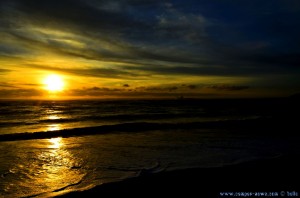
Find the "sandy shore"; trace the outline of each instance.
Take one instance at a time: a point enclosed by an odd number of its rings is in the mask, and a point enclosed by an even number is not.
[[[76,192],[71,192],[58,197],[117,197],[121,196],[138,197],[157,197],[161,195],[167,196],[188,197],[224,197],[219,194],[225,192],[275,192],[280,193],[289,191],[290,192],[296,191],[300,197],[300,187],[298,179],[300,175],[299,166],[300,168],[299,156],[295,155],[277,157],[266,160],[259,160],[228,166],[212,168],[198,168],[165,172],[154,174],[145,175],[140,177],[128,179],[120,182],[105,184],[86,191]]]

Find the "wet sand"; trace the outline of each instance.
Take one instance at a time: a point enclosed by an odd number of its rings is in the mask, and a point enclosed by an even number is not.
[[[300,165],[299,158],[300,157],[296,155],[283,156],[265,160],[259,160],[221,167],[211,168],[196,168],[158,173],[154,174],[146,174],[142,176],[125,180],[120,182],[105,184],[96,187],[89,190],[78,192],[72,192],[56,197],[118,197],[122,196],[137,197],[156,197],[160,196],[195,197],[224,197],[219,193],[226,192],[234,192],[238,193],[243,192],[273,192],[280,193],[289,191],[290,192],[296,191],[300,197],[299,177],[300,173],[299,169]],[[285,197],[280,195],[280,197]]]

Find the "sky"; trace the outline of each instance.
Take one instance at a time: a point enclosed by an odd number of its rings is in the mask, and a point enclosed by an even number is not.
[[[190,97],[205,98],[272,97],[288,96],[300,91],[300,2],[296,0],[172,0],[118,0],[0,0],[0,98],[45,98],[49,97],[64,98],[123,98]],[[64,83],[63,89],[54,92],[45,88],[45,79],[50,75],[58,75]]]

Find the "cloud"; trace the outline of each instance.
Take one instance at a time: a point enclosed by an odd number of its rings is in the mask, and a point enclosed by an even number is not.
[[[188,85],[188,88],[192,89],[196,89],[198,87],[195,85]]]
[[[116,13],[102,8],[108,2],[98,3],[96,8],[94,4],[81,1],[72,1],[66,0],[57,2],[46,0],[42,2],[34,0],[29,0],[25,2],[21,1],[13,1],[18,3],[9,9],[14,11],[15,15],[7,14],[2,16],[19,28],[15,29],[9,28],[5,30],[21,43],[27,42],[27,46],[33,47],[39,46],[59,53],[63,53],[88,59],[104,60],[112,60],[125,61],[129,59],[134,60],[139,59],[169,61],[174,62],[189,62],[193,59],[185,57],[172,56],[168,51],[161,51],[155,52],[150,48],[155,44],[160,44],[164,49],[165,37],[157,38],[157,33],[161,32],[163,28],[159,30],[155,30],[157,21],[143,20],[137,20],[136,17],[130,16],[130,10],[141,8],[142,4],[146,10],[152,1],[142,1],[139,3],[129,1],[126,5],[129,11],[124,10]],[[84,49],[79,49],[70,43],[74,40],[83,45],[89,47]],[[193,18],[183,16],[177,16],[186,22]],[[69,36],[59,35],[58,32],[65,33],[69,33]],[[186,29],[186,26],[178,29],[178,33]],[[150,5],[153,7],[160,7],[159,3]],[[43,32],[36,31],[44,28]],[[175,38],[171,40],[179,40]]]
[[[208,64],[190,64],[180,66],[172,65],[174,66],[164,65],[154,65],[150,67],[146,67],[122,66],[127,71],[132,71],[130,72],[139,71],[145,71],[150,74],[173,75],[204,76],[236,76],[234,77],[243,76],[264,75],[288,73],[290,70],[286,68],[281,67],[272,65],[272,67],[268,65],[259,65],[260,67],[249,66],[248,64],[244,64],[237,62],[231,64],[237,64],[234,66],[230,66],[229,67],[230,63],[223,62],[225,63],[217,65],[206,63]],[[228,63],[228,66],[224,65]]]
[[[19,46],[17,46],[11,43],[5,43],[3,40],[1,44],[0,42],[0,56],[13,56],[23,54],[27,54],[28,51],[27,51]]]
[[[139,86],[130,88],[126,86],[118,87],[109,87],[105,86],[101,87],[96,86],[92,87],[85,87],[78,89],[69,89],[65,90],[59,94],[60,98],[69,97],[94,97],[98,98],[113,97],[121,98],[132,97],[143,97],[172,98],[177,98],[182,96],[189,97],[216,97],[220,96],[220,92],[216,92],[221,90],[225,92],[232,91],[236,91],[250,88],[246,86],[230,85],[199,85],[197,90],[195,85],[190,84],[178,85],[165,85],[153,86]],[[0,87],[4,87],[0,91],[0,98],[15,98],[38,97],[48,97],[47,93],[43,90],[36,89],[30,88],[19,88],[15,86],[11,86],[7,84],[0,83]],[[202,92],[207,88],[214,90],[217,90],[214,92]],[[30,84],[31,87],[35,84]]]
[[[183,85],[175,84],[172,85],[168,84],[161,84],[163,85],[155,86],[139,86],[135,88],[136,91],[157,92],[179,92],[197,92],[197,87],[196,85],[188,84],[181,84]]]
[[[206,87],[208,88],[217,90],[226,91],[238,91],[247,89],[251,88],[248,86],[232,85],[221,84],[219,85],[210,85]]]
[[[143,74],[140,75],[131,71],[127,71],[123,69],[119,68],[113,69],[115,68],[102,68],[98,67],[80,68],[66,68],[60,67],[46,66],[35,64],[36,65],[29,64],[28,66],[32,68],[50,71],[59,72],[75,75],[80,76],[94,77],[107,78],[111,78],[116,79],[114,78],[129,79],[142,79],[146,76]]]
[[[165,3],[165,12],[157,17],[158,21],[157,30],[158,28],[158,35],[162,36],[166,38],[182,39],[190,42],[193,44],[203,42],[206,36],[205,28],[207,24],[207,19],[200,14],[185,13],[181,12],[170,3]]]
[[[37,96],[43,96],[44,94],[41,90],[33,89],[20,89],[16,88],[18,89],[0,89],[0,98],[23,98]]]
[[[169,97],[173,98],[177,98],[183,95],[191,97],[200,97],[198,96],[206,97],[210,97],[215,96],[218,94],[210,93],[184,92],[182,89],[180,92],[180,88],[176,86],[159,86],[155,87],[151,86],[146,86],[144,87],[138,87],[130,89],[126,87],[122,88],[97,87],[86,88],[69,90],[64,93],[68,95],[68,96],[81,97],[105,97],[116,97],[120,98],[129,97],[136,97],[140,98],[140,97],[144,98],[146,97],[169,98]]]
[[[9,88],[17,88],[17,86],[15,85],[9,84],[11,83],[4,82],[0,82],[0,87]],[[0,70],[0,72],[1,72],[1,71]]]
[[[2,73],[6,73],[11,71],[12,70],[6,69],[1,69],[0,67],[0,75]]]
[[[285,70],[283,67],[284,66],[288,67],[288,69],[294,68],[299,66],[300,62],[300,53],[289,53],[279,54],[276,53],[272,54],[252,54],[244,55],[240,58],[242,59],[249,62],[256,63],[262,63],[260,64],[267,66],[264,68],[262,68],[262,70],[271,68],[274,70],[281,71],[281,72]],[[268,71],[271,72],[273,71]]]
[[[74,89],[65,91],[64,94],[65,95],[76,97],[117,97],[115,96],[125,97],[127,91],[123,88],[118,88],[100,87],[92,87],[90,88]]]
[[[5,82],[0,82],[0,87],[3,87],[5,89],[15,89],[23,91],[24,90],[29,90],[27,89],[23,89],[19,87],[25,87],[23,86],[30,87],[36,87],[40,86],[40,84],[34,83],[22,83],[24,84],[18,83],[19,84],[15,83]]]

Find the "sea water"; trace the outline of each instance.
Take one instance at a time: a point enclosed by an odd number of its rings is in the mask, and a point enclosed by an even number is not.
[[[196,167],[217,167],[262,158],[270,158],[282,155],[290,152],[294,149],[299,149],[298,143],[299,139],[289,136],[282,136],[263,129],[252,127],[257,131],[246,130],[238,124],[244,121],[253,121],[281,116],[287,111],[282,105],[285,100],[273,99],[247,100],[105,100],[51,101],[1,101],[0,112],[0,196],[7,197],[46,196],[51,194],[87,189],[105,183],[123,180],[127,178],[139,176],[143,172],[151,173]],[[25,134],[39,132],[48,133],[57,131],[53,137],[40,139],[33,135],[27,140],[19,140],[3,141],[6,135]],[[195,123],[210,123],[210,126],[214,126],[227,121],[239,127],[198,127]],[[65,129],[70,130],[70,136],[58,136]],[[101,127],[110,125],[115,130],[105,131]],[[126,124],[134,130],[122,130],[122,124]],[[71,134],[80,129],[82,131],[75,136]],[[93,135],[84,132],[93,130]],[[146,128],[153,125],[157,127],[152,129]]]

